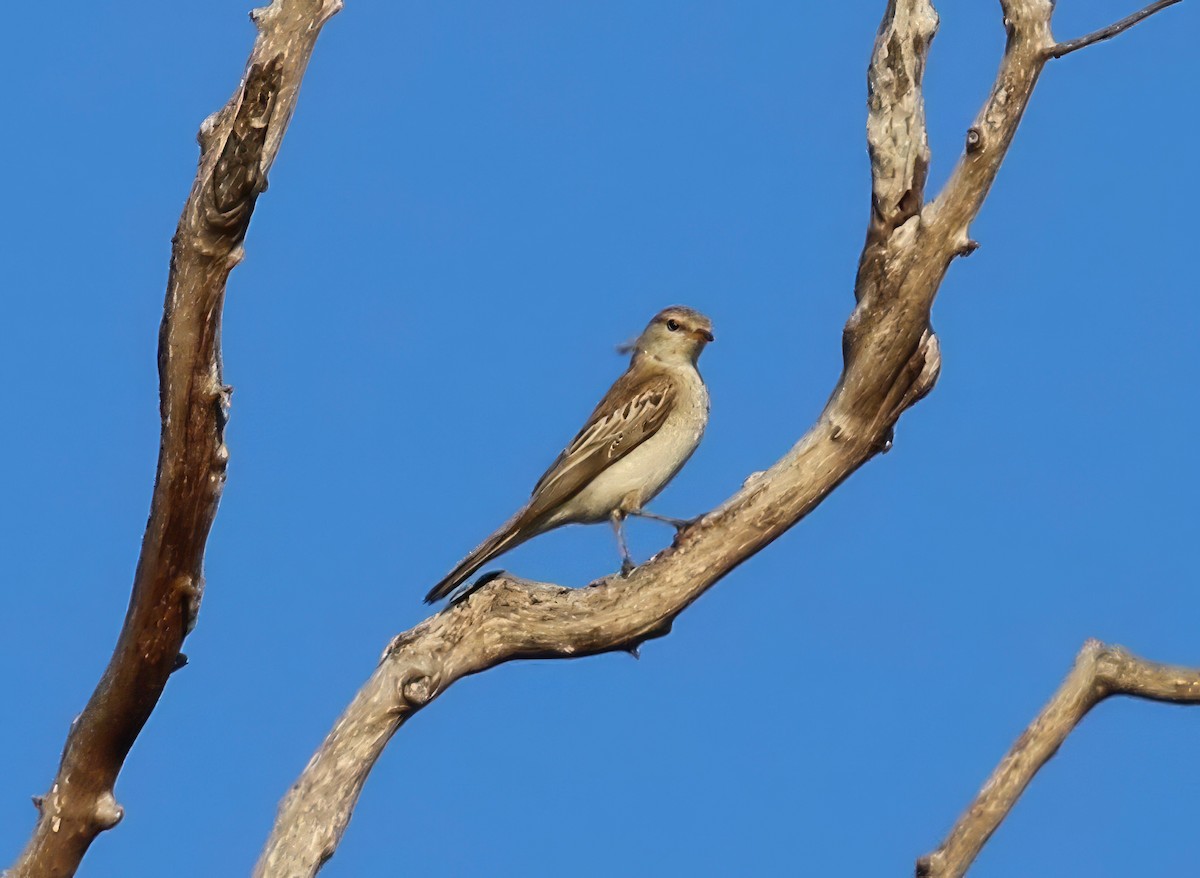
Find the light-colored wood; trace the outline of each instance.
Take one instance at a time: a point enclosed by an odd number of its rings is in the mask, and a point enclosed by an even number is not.
[[[977,247],[968,232],[993,182],[1043,68],[1058,46],[1051,35],[1052,0],[1000,0],[1009,37],[992,93],[965,139],[963,154],[942,193],[927,203],[924,190],[929,158],[921,85],[928,51],[939,21],[930,0],[890,0],[869,62],[867,131],[873,182],[869,230],[855,281],[856,306],[844,329],[844,369],[821,416],[805,436],[769,470],[749,476],[741,490],[683,532],[670,547],[624,578],[611,577],[576,590],[499,575],[472,595],[395,638],[376,669],[336,723],[285,798],[255,872],[256,878],[301,878],[313,875],[336,849],[367,775],[389,740],[406,720],[461,678],[514,659],[575,657],[616,650],[636,651],[642,641],[668,633],[674,618],[724,575],[792,527],[867,460],[890,447],[897,418],[934,387],[940,368],[939,346],[929,322],[933,300],[949,263]]]

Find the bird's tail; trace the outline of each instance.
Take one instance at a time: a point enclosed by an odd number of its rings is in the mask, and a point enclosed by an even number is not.
[[[522,510],[467,555],[440,581],[429,591],[424,600],[431,604],[446,597],[481,567],[493,558],[535,536],[540,531],[527,525],[524,520],[526,510]]]

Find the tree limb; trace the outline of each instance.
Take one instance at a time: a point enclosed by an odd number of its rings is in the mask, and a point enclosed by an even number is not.
[[[579,590],[498,575],[472,595],[393,639],[369,680],[355,696],[284,799],[254,873],[257,878],[300,878],[314,875],[337,848],[367,775],[399,726],[459,679],[514,659],[577,657],[615,650],[635,651],[644,640],[668,634],[674,618],[723,576],[792,527],[868,459],[890,447],[894,425],[903,412],[932,389],[940,368],[939,346],[929,324],[931,306],[948,264],[976,246],[967,233],[994,179],[1053,43],[1050,31],[1051,0],[1001,0],[1010,36],[993,91],[973,129],[966,151],[943,191],[928,205],[923,194],[929,160],[921,86],[927,53],[939,22],[930,0],[889,0],[868,69],[868,138],[872,177],[871,215],[855,284],[856,306],[843,331],[844,370],[825,408],[810,431],[768,471],[753,474],[736,494],[677,536],[675,543],[624,578],[608,577]]]
[[[200,132],[201,155],[197,174],[174,237],[158,354],[162,430],[156,480],[128,610],[113,655],[85,709],[71,725],[56,778],[46,794],[34,800],[40,815],[28,844],[8,874],[12,878],[62,878],[73,875],[95,836],[119,823],[124,813],[114,794],[114,785],[128,752],[161,696],[169,676],[187,661],[181,652],[183,641],[194,626],[203,588],[202,563],[207,537],[218,506],[228,459],[224,432],[231,389],[223,385],[219,342],[221,313],[228,274],[242,257],[241,243],[294,108],[300,83],[321,26],[341,7],[341,0],[277,0],[252,14],[259,30],[242,82],[228,105],[203,122]]]
[[[1096,43],[1110,39],[1127,30],[1155,13],[1182,1],[1180,0],[1158,0],[1143,9],[1107,27],[1071,41],[1058,43],[1049,49],[1048,54],[1050,58],[1059,58],[1065,55]]]
[[[917,878],[957,878],[965,874],[988,839],[1007,816],[1029,783],[1093,707],[1112,695],[1126,695],[1157,701],[1191,704],[1200,703],[1200,670],[1169,666],[1141,659],[1118,647],[1110,647],[1092,639],[1083,646],[1069,675],[1042,711],[1017,740],[938,849],[917,861]]]

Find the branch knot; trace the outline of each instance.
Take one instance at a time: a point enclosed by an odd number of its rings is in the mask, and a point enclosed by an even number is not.
[[[416,708],[422,707],[430,701],[436,691],[436,685],[430,674],[418,673],[404,680],[399,688],[402,699],[410,706]]]
[[[966,137],[966,150],[968,154],[972,154],[981,150],[984,145],[982,130],[978,126],[973,126],[968,129]]]
[[[95,806],[94,819],[98,828],[102,830],[109,830],[116,826],[122,819],[124,815],[124,809],[116,800],[111,791],[105,791],[100,796]]]

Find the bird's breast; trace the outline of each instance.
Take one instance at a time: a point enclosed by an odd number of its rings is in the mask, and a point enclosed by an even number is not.
[[[599,474],[570,501],[566,520],[585,522],[605,520],[617,507],[627,511],[638,510],[653,499],[679,471],[695,451],[703,435],[708,419],[708,394],[698,374],[693,372],[670,415],[653,435]]]

